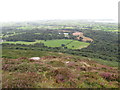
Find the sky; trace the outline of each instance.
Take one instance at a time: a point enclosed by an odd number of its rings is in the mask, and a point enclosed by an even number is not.
[[[117,20],[118,18],[118,1],[120,0],[0,0],[0,9],[1,13],[0,14],[0,22],[18,21],[25,21],[40,20],[63,19],[112,19]]]

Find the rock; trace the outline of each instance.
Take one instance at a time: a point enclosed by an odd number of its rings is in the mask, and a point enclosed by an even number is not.
[[[81,62],[81,64],[83,64],[85,66],[90,67],[90,65],[85,62]]]
[[[33,58],[29,58],[29,60],[33,61],[37,61],[40,60],[40,57],[31,57]]]
[[[68,63],[69,63],[69,61],[65,62]]]

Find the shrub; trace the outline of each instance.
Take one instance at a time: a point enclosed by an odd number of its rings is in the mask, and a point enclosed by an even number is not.
[[[41,82],[41,78],[42,78],[39,74],[33,73],[11,73],[11,75],[8,74],[3,77],[2,80],[3,81],[2,86],[4,88],[34,88],[36,83]]]
[[[75,77],[71,71],[69,69],[65,68],[58,68],[60,69],[53,70],[47,73],[46,76],[48,78],[52,77],[56,79],[56,82],[62,82],[70,80]]]
[[[118,75],[107,72],[103,72],[105,73],[100,73],[100,76],[104,78],[109,81],[113,81],[118,80]]]
[[[52,65],[54,67],[64,67],[65,66],[63,62],[59,61],[50,61],[48,64]]]

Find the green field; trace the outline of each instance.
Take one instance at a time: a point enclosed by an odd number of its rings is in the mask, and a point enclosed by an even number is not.
[[[70,40],[61,39],[59,40],[49,40],[45,41],[41,40],[40,42],[44,43],[45,46],[52,47],[61,47],[61,44],[64,44],[65,45],[70,42],[74,40],[72,40],[68,39]]]
[[[2,42],[4,43],[17,44],[27,44],[25,45],[34,44],[38,42],[39,41],[35,42],[30,42],[18,41],[14,42],[10,41],[4,41],[6,42]]]
[[[31,30],[37,27],[33,26],[25,26],[23,27],[19,27],[15,29],[19,29],[28,30]]]
[[[59,39],[61,40],[45,40],[47,41],[43,40],[37,40],[34,42],[30,42],[18,41],[14,42],[8,41],[2,42],[5,43],[18,44],[27,44],[27,45],[31,44],[40,43],[44,43],[45,46],[52,47],[61,47],[61,43],[62,44],[66,45],[67,48],[72,49],[79,49],[87,47],[90,43],[82,42],[76,40],[66,39],[68,40],[64,39]]]
[[[44,43],[45,44],[45,46],[48,46],[48,47],[61,47],[61,44],[63,44],[66,45],[67,48],[69,48],[69,49],[79,49],[86,47],[91,43],[81,42],[76,40],[65,40],[65,39],[62,39],[62,40],[47,40],[47,41],[42,41],[42,43]],[[71,42],[71,43],[70,43]],[[68,43],[69,43],[69,44]],[[67,45],[66,44],[67,44]]]
[[[71,49],[79,49],[87,47],[87,46],[91,44],[89,43],[77,41],[74,41],[66,46]]]
[[[120,32],[119,30],[103,30],[105,31],[109,31],[116,32]]]

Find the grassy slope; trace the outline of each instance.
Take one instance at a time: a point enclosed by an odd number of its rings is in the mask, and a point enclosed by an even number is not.
[[[3,87],[9,88],[13,87],[14,88],[61,88],[59,87],[68,88],[117,88],[118,86],[118,81],[117,77],[118,77],[117,69],[115,68],[104,65],[97,63],[94,61],[87,58],[83,58],[78,56],[75,56],[67,54],[51,52],[32,50],[25,50],[3,49],[3,56],[6,56],[6,58],[3,58],[3,77],[2,75],[3,81]],[[27,58],[33,57],[41,57],[41,60],[37,61],[31,61]],[[65,63],[68,62],[69,60],[69,63]]]
[[[22,57],[30,57],[28,58],[32,57],[36,57],[47,56],[62,56],[60,55],[65,56],[72,56],[78,58],[85,59],[89,59],[87,57],[77,56],[76,55],[64,54],[53,52],[55,53],[51,52],[53,53],[47,51],[33,50],[23,50],[9,49],[3,49],[2,52],[2,57],[7,58],[16,59]],[[118,67],[118,62],[108,61],[103,60],[99,59],[91,59],[93,60],[104,65],[106,65],[114,67]]]
[[[6,58],[10,58],[15,59],[22,57],[35,57],[48,56],[55,56],[53,55],[57,56],[62,55],[54,52],[55,53],[53,53],[45,51],[33,50],[23,50],[9,49],[3,49],[2,52],[2,56]]]

